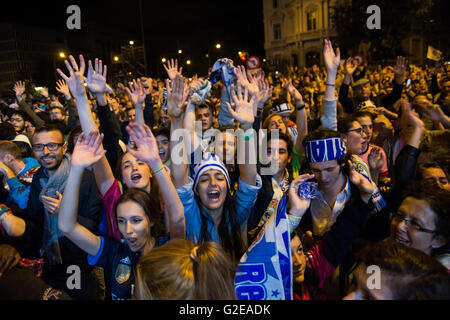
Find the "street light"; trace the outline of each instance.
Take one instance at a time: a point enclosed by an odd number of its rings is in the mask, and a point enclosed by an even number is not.
[[[219,42],[217,45],[216,43],[216,48],[219,49],[221,48],[221,44]]]
[[[163,64],[164,63],[166,62],[166,58],[162,58],[161,60]]]
[[[130,45],[134,45],[134,41],[130,40],[129,43]]]
[[[192,63],[190,62],[192,61],[188,60],[185,62],[189,65]]]
[[[119,61],[119,57],[118,56],[114,56],[114,61],[117,61],[115,62]]]
[[[181,49],[177,51],[179,52],[177,53],[182,54],[182,50]]]
[[[59,55],[60,58],[65,58],[66,57],[64,52],[60,52]]]

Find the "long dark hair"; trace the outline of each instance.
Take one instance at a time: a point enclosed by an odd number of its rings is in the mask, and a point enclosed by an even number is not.
[[[217,226],[220,242],[224,248],[231,256],[236,263],[241,258],[245,251],[245,246],[240,231],[240,227],[237,221],[237,213],[233,198],[228,187],[227,192],[223,207],[224,207],[222,217],[218,226]],[[211,236],[207,228],[206,213],[204,208],[198,195],[195,193],[195,199],[199,208],[202,222],[199,243],[203,243],[208,241],[212,241]]]
[[[151,229],[151,235],[156,238],[162,236],[163,232],[163,225],[161,219],[161,212],[158,204],[154,197],[150,196],[150,194],[143,190],[136,188],[128,188],[119,198],[116,202],[114,206],[114,211],[117,223],[117,209],[120,204],[126,202],[131,201],[141,206],[149,220],[149,222],[154,224]]]

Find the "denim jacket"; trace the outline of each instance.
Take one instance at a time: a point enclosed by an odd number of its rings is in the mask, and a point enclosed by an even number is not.
[[[193,188],[193,179],[189,177],[189,182],[182,187],[177,189],[178,194],[182,203],[183,202],[186,225],[186,238],[196,243],[200,240],[202,220],[201,214],[205,215],[207,223],[207,229],[210,235],[211,241],[219,242],[219,236],[217,227],[212,216],[204,209],[199,207],[195,198]],[[238,187],[233,197],[237,214],[237,222],[242,227],[246,222],[255,203],[258,192],[262,185],[261,177],[257,175],[256,186],[249,185],[243,182],[239,179]]]

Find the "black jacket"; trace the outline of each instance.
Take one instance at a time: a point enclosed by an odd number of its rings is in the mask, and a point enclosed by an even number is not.
[[[26,257],[34,259],[40,256],[39,251],[42,246],[44,219],[44,208],[39,196],[42,189],[40,183],[40,179],[45,177],[44,168],[41,167],[35,174],[32,181],[27,209],[23,214],[26,224],[26,230],[22,237],[28,245],[27,251],[31,256]],[[102,201],[99,196],[96,185],[94,176],[92,172],[85,170],[83,174],[80,189],[78,212],[78,222],[92,232],[97,234],[102,216]],[[61,237],[59,242],[63,264],[52,269],[57,270],[58,276],[63,276],[67,277],[66,271],[68,266],[73,265],[79,265],[81,270],[87,270],[87,255],[77,246],[66,237]],[[50,265],[48,263],[44,263],[45,267]]]

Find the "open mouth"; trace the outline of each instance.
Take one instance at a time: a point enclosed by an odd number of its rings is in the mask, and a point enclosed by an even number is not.
[[[127,238],[127,243],[128,241],[129,246],[135,246],[137,242],[137,238]]]
[[[208,198],[211,200],[218,200],[220,196],[220,192],[216,190],[208,192]]]
[[[133,174],[131,176],[131,181],[134,183],[140,182],[139,181],[142,177],[142,175],[137,173]]]

